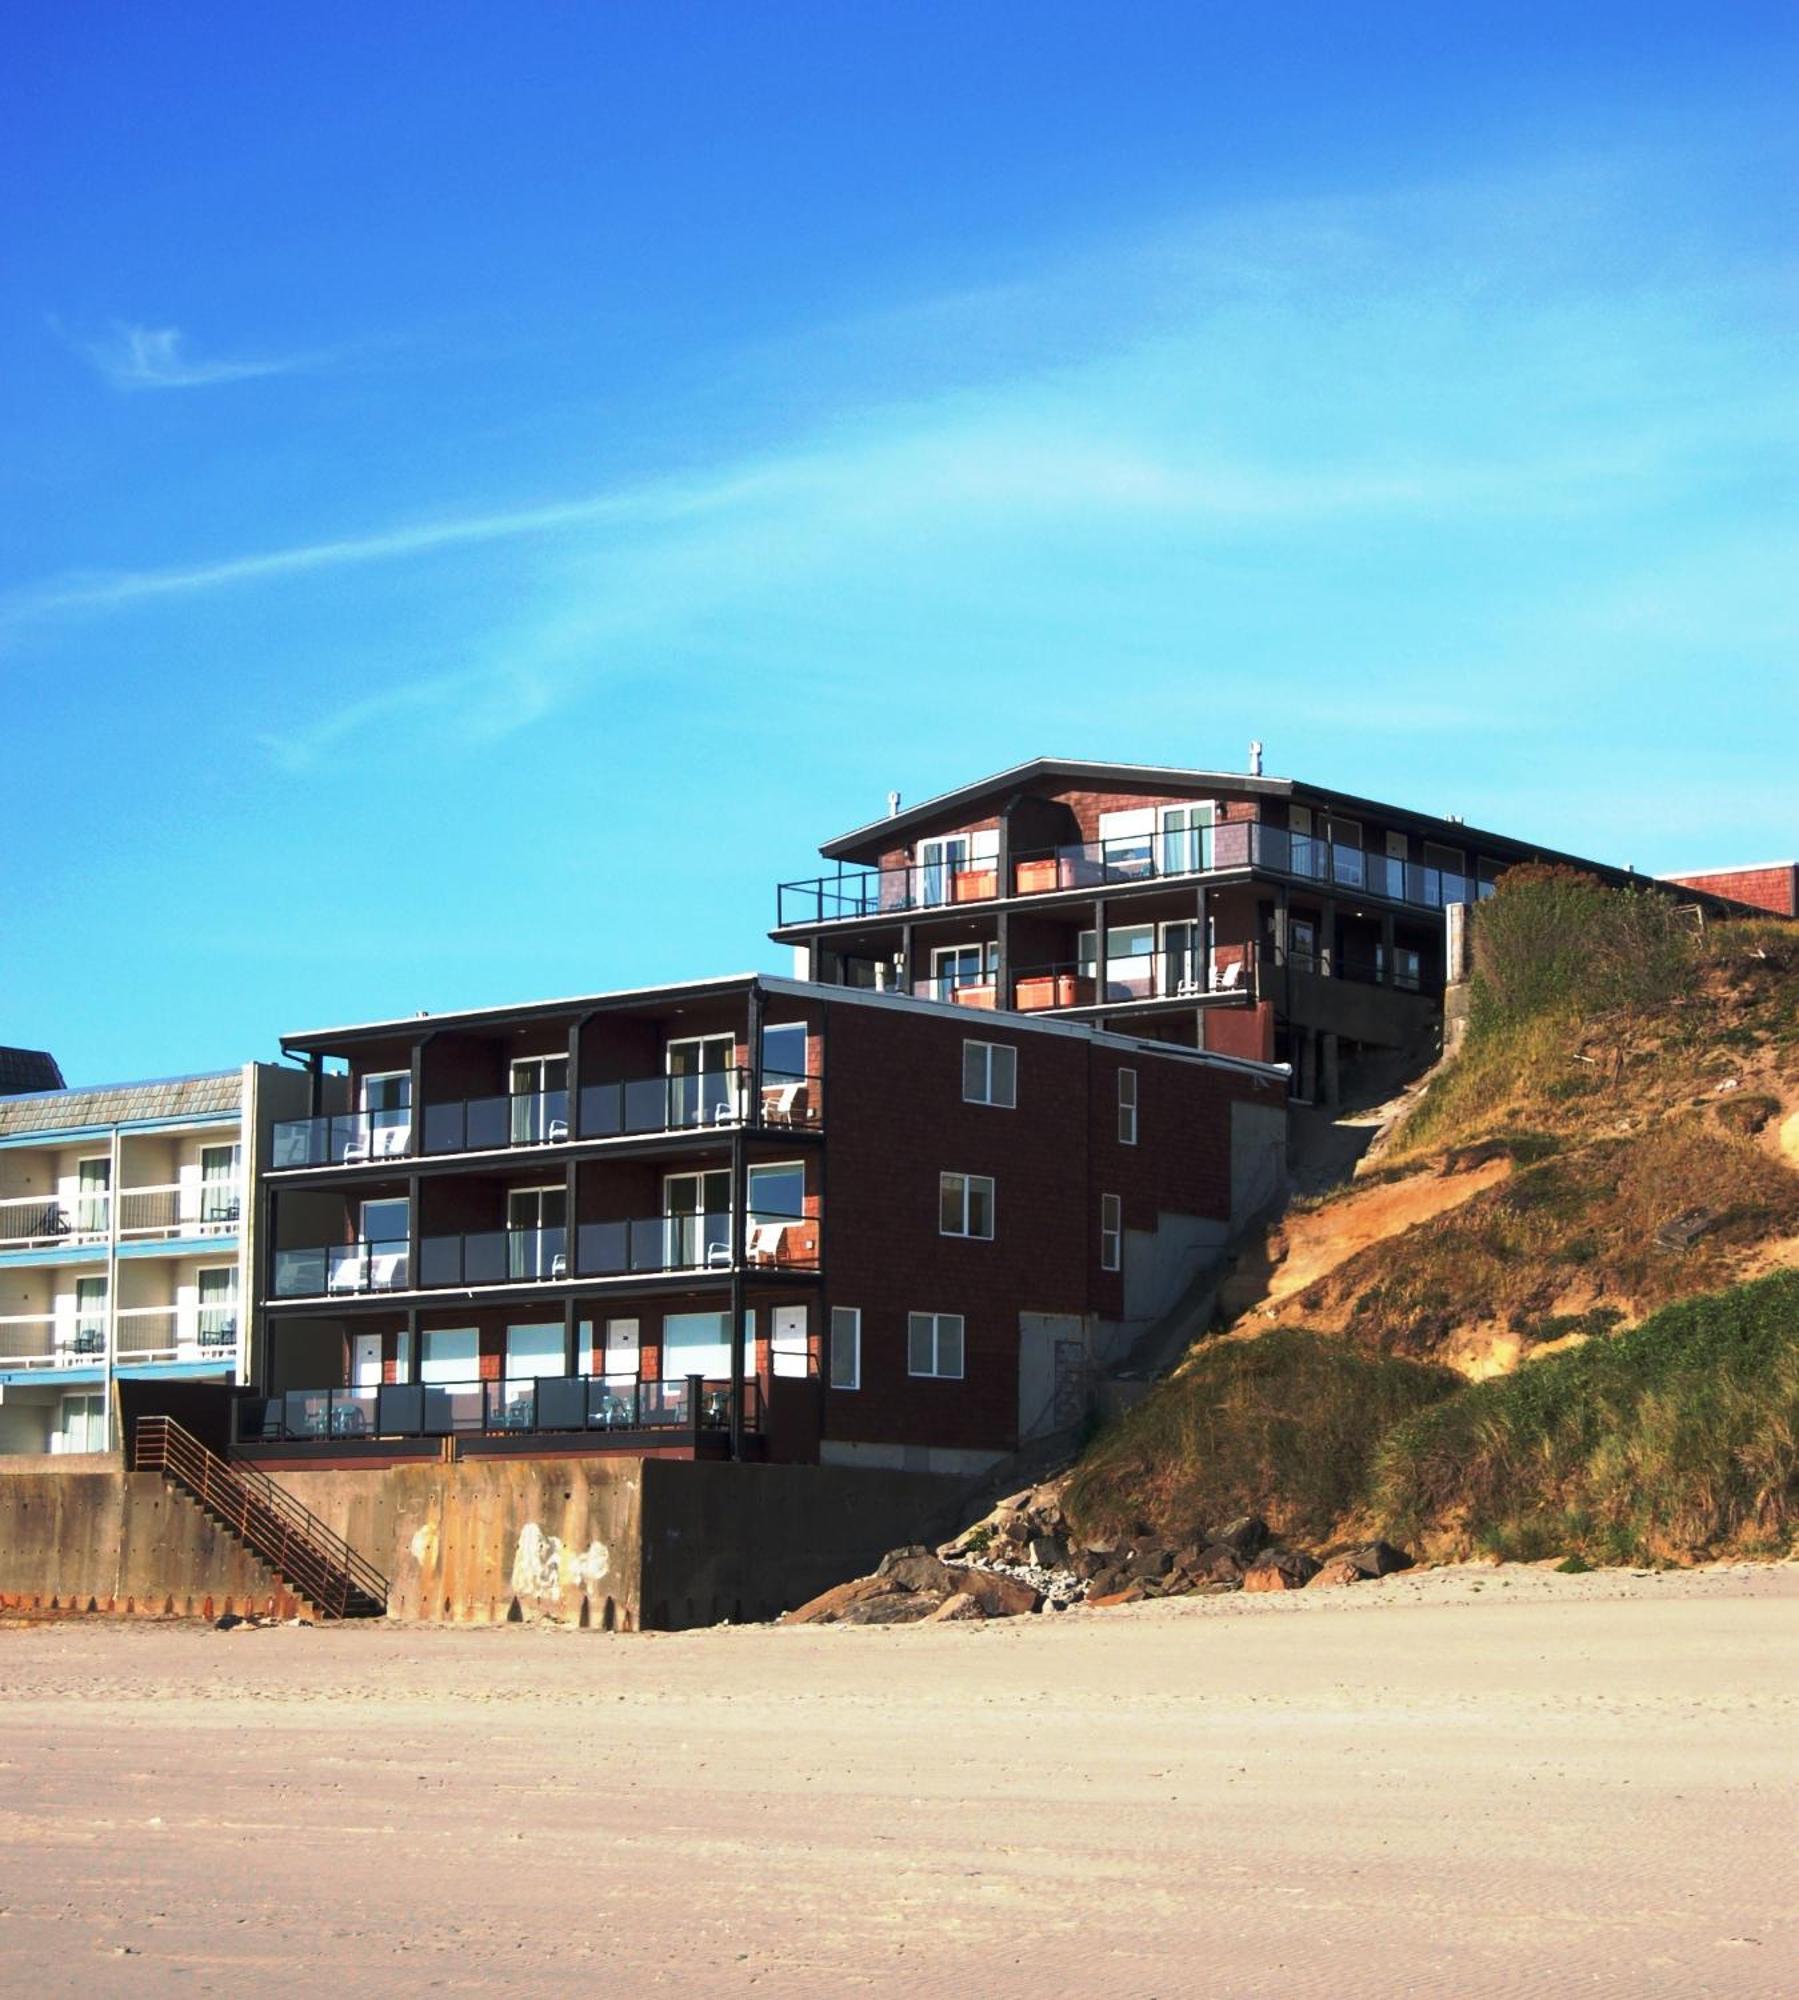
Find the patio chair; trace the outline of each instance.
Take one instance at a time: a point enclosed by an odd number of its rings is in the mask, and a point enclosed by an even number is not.
[[[786,1223],[758,1223],[752,1225],[748,1233],[748,1261],[753,1264],[774,1264],[779,1262],[781,1249],[787,1228]]]
[[[800,1107],[806,1090],[805,1081],[792,1081],[762,1088],[764,1123],[791,1126],[799,1122]]]

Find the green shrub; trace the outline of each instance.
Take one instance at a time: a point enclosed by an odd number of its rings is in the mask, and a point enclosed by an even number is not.
[[[1396,1424],[1373,1455],[1373,1506],[1387,1533],[1400,1540],[1431,1534],[1521,1560],[1568,1550],[1601,1563],[1691,1559],[1719,1551],[1770,1552],[1790,1546],[1799,1514],[1799,1272],[1788,1271],[1725,1292],[1668,1306],[1634,1331],[1528,1364],[1508,1377],[1479,1383]]]
[[[1278,1534],[1314,1541],[1324,1538],[1363,1494],[1373,1446],[1394,1421],[1457,1391],[1461,1379],[1445,1368],[1364,1356],[1341,1343],[1299,1330],[1278,1330],[1249,1341],[1221,1341],[1198,1348],[1184,1367],[1101,1435],[1081,1460],[1063,1496],[1064,1509],[1079,1532],[1098,1534],[1125,1531],[1139,1518],[1176,1539],[1194,1536],[1248,1511],[1262,1514]]]
[[[1696,936],[1671,899],[1657,890],[1611,890],[1586,873],[1567,868],[1527,865],[1506,871],[1494,896],[1477,907],[1473,925],[1474,969],[1471,1020],[1475,1030],[1550,1013],[1585,1013],[1659,1004],[1687,981],[1696,955]]]

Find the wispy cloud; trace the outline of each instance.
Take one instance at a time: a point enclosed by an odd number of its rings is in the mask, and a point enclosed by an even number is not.
[[[118,322],[100,339],[74,339],[53,321],[52,328],[89,362],[108,384],[121,391],[194,388],[307,371],[324,366],[336,358],[334,349],[250,357],[198,357],[191,352],[182,329]]]

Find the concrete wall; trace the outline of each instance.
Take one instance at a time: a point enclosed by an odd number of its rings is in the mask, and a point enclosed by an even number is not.
[[[856,1468],[649,1461],[643,1464],[643,1599],[645,1624],[654,1629],[677,1629],[726,1620],[769,1618],[848,1578],[866,1572],[891,1546],[940,1539],[958,1525],[954,1515],[965,1481],[930,1473]]]
[[[659,1461],[532,1458],[283,1473],[277,1482],[390,1578],[389,1617],[419,1622],[553,1622],[601,1629],[676,1628],[731,1618],[768,1618],[872,1564],[889,1546],[948,1533],[962,1482],[921,1472]],[[288,1616],[299,1607],[263,1566],[157,1474],[127,1473],[102,1456],[73,1469],[44,1470],[42,1460],[0,1464],[0,1603],[198,1615],[252,1608]]]
[[[275,1578],[187,1498],[170,1490],[158,1474],[124,1474],[111,1459],[96,1456],[80,1461],[84,1469],[46,1469],[44,1460],[0,1463],[0,1605],[207,1616],[229,1609],[291,1615],[301,1607]]]

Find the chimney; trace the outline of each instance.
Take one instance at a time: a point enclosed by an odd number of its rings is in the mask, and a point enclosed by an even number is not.
[[[1261,740],[1252,740],[1249,747],[1249,775],[1260,778],[1263,773],[1263,744]]]
[[[901,806],[901,793],[897,790],[891,790],[887,796],[887,817],[892,818],[898,816]]]

